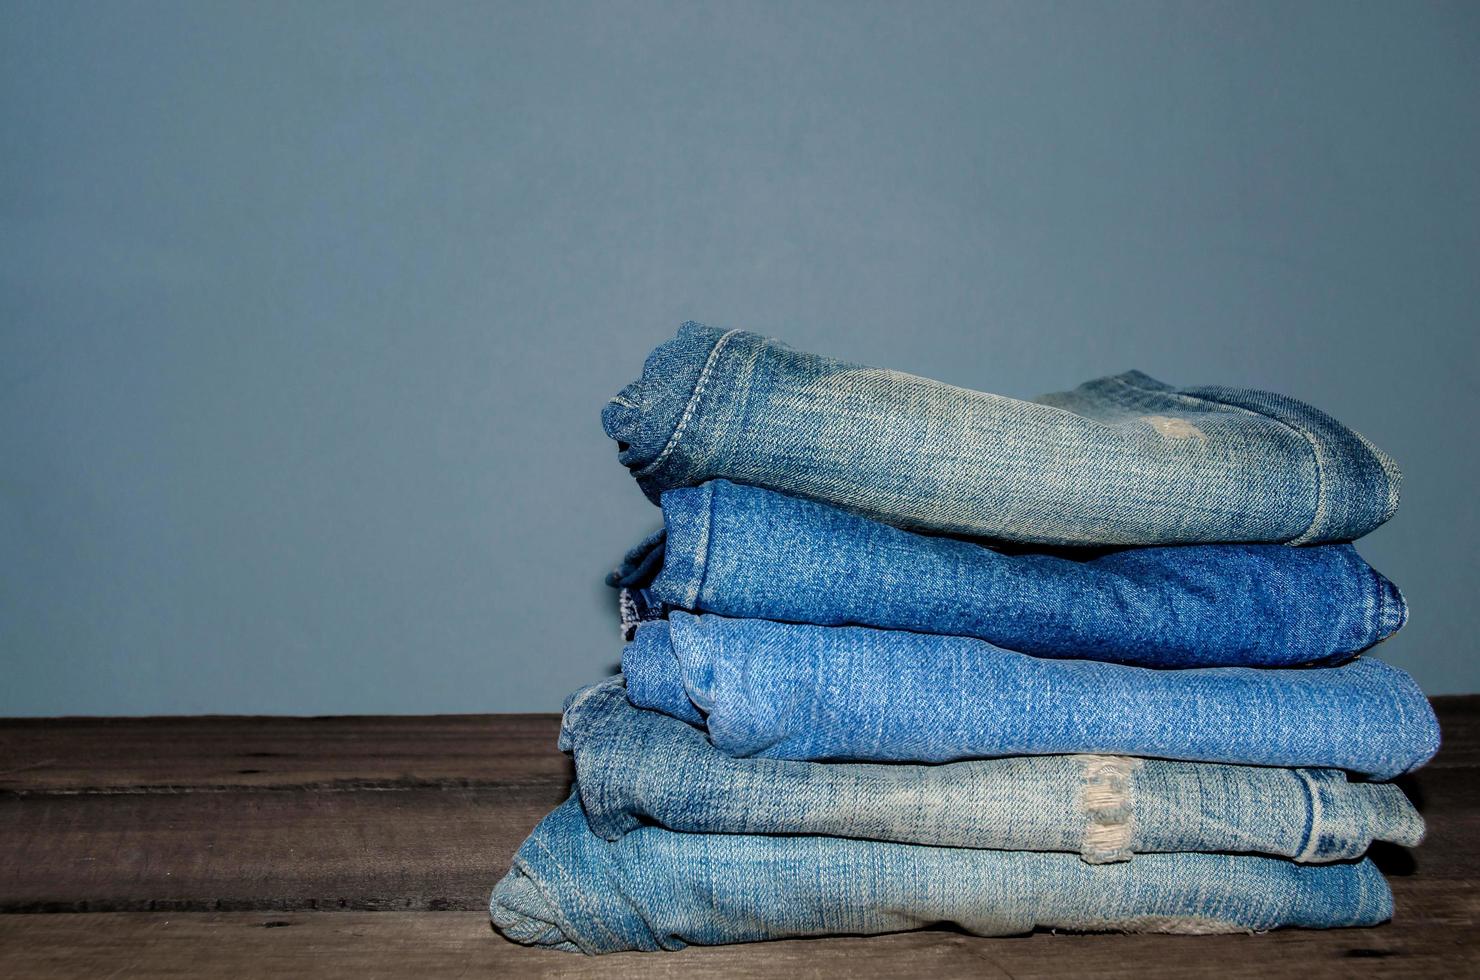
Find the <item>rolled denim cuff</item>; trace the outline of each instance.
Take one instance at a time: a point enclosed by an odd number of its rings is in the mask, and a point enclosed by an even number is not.
[[[645,361],[641,377],[621,390],[603,409],[602,422],[607,435],[622,444],[620,459],[623,464],[635,470],[650,465],[662,455],[694,393],[706,362],[724,332],[693,323],[685,323],[674,338],[654,349]]]
[[[1302,769],[1294,771],[1308,790],[1310,810],[1307,821],[1307,840],[1293,860],[1304,863],[1345,860],[1362,856],[1373,842],[1373,827],[1383,827],[1383,839],[1405,847],[1417,846],[1425,838],[1425,823],[1397,786],[1390,784],[1348,784],[1341,773],[1329,770]]]
[[[642,891],[629,897],[621,886],[622,866],[608,858],[607,845],[589,833],[575,795],[544,818],[516,853],[509,872],[496,884],[488,904],[492,923],[507,939],[526,945],[591,955],[619,950],[664,948],[663,937],[654,933],[641,914]]]
[[[743,390],[750,366],[766,344],[765,339],[736,330],[725,331],[688,321],[673,339],[657,347],[646,360],[641,378],[626,387],[603,408],[602,423],[607,435],[619,443],[619,460],[628,467],[649,499],[657,504],[664,489],[692,482],[710,453],[705,441],[713,431],[724,432],[723,420],[709,420],[701,426],[700,417],[714,414],[715,391],[706,392],[706,384],[712,376],[725,377],[724,393]]]
[[[1175,390],[1186,397],[1252,411],[1281,423],[1302,435],[1310,444],[1318,476],[1318,492],[1314,515],[1304,532],[1285,543],[1295,545],[1342,538],[1345,528],[1380,526],[1398,509],[1402,477],[1396,462],[1363,437],[1311,405],[1275,393],[1221,386],[1207,386]],[[1131,372],[1137,384],[1166,391],[1167,386],[1137,372]]]

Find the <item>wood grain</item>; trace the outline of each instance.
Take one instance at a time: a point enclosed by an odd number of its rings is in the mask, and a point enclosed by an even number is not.
[[[212,788],[334,789],[385,786],[460,786],[568,783],[570,764],[556,749],[559,716],[544,714],[474,716],[340,717],[308,718],[243,717],[0,719],[0,792],[142,792]]]
[[[541,817],[564,798],[562,792],[547,787],[313,792],[228,791],[167,794],[84,794],[0,798],[0,912],[271,909],[470,910],[485,909],[493,884],[507,870],[514,850]]]
[[[48,915],[0,914],[0,976],[191,976],[214,973],[248,976],[317,972],[396,977],[424,970],[539,976],[811,976],[958,975],[1166,977],[1213,965],[1224,976],[1477,975],[1475,929],[1480,903],[1480,697],[1436,699],[1446,743],[1435,763],[1401,782],[1429,821],[1430,838],[1415,851],[1379,846],[1373,854],[1392,882],[1398,909],[1394,923],[1370,930],[1292,931],[1252,937],[1054,936],[985,940],[944,930],[885,937],[777,942],[653,956],[623,954],[595,959],[514,947],[489,930],[483,910],[489,891],[534,823],[567,794],[572,773],[555,746],[558,719],[551,715],[328,718],[51,719],[0,722],[0,910]]]
[[[1210,974],[1229,980],[1245,978],[1473,977],[1480,973],[1480,951],[1463,929],[1444,924],[1319,932],[1292,930],[1252,936],[1144,936],[1035,934],[1018,938],[985,939],[936,930],[877,937],[782,941],[654,954],[628,953],[594,957],[527,949],[501,939],[480,913],[294,913],[233,913],[0,916],[0,975],[22,977],[180,978],[218,975],[235,977],[350,976],[367,980],[413,976],[685,980],[849,977],[855,980],[884,977],[1008,977],[1020,980],[1065,976],[1154,980]]]

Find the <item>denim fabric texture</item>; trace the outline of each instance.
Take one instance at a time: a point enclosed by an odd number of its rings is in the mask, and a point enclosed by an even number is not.
[[[1084,561],[1044,554],[1009,554],[967,541],[913,533],[830,506],[768,490],[718,480],[662,494],[664,530],[633,549],[608,582],[629,589],[628,603],[655,599],[668,608],[819,625],[858,625],[979,638],[1011,650],[1043,657],[1092,659],[1154,667],[1279,666],[1340,662],[1392,634],[1403,624],[1407,609],[1397,588],[1363,561],[1349,543],[1293,548],[1280,545],[1190,545],[1125,549]]]
[[[567,701],[560,747],[573,755],[580,799],[592,832],[611,841],[649,824],[689,833],[820,835],[954,847],[1071,852],[1094,864],[1125,860],[1136,854],[1175,852],[1265,853],[1312,864],[1360,857],[1374,839],[1415,846],[1423,837],[1424,822],[1396,785],[1349,782],[1341,771],[1188,763],[1114,756],[1031,756],[926,765],[832,764],[725,756],[698,729],[667,715],[632,707],[619,678],[583,689]]]
[[[1211,933],[1266,930],[1284,926],[1328,927],[1374,925],[1390,917],[1393,897],[1371,860],[1310,866],[1267,857],[1202,854],[1142,855],[1121,864],[1091,865],[1070,854],[935,847],[828,837],[680,833],[644,826],[611,843],[592,833],[574,796],[544,819],[516,854],[511,871],[494,889],[489,906],[493,922],[507,937],[521,943],[587,953],[659,949],[829,934],[878,934],[950,922],[975,935],[1023,934],[1037,926],[1079,931]]]
[[[632,703],[705,726],[714,745],[728,755],[789,759],[936,762],[1015,755],[1093,753],[1274,766],[1340,768],[1385,780],[1419,767],[1437,751],[1440,733],[1431,707],[1409,675],[1368,656],[1340,667],[1287,669],[1213,668],[1161,670],[1082,660],[1048,660],[1006,651],[978,639],[850,627],[826,627],[673,612],[668,620],[642,624],[623,652],[622,667]]]
[[[1296,544],[1353,540],[1389,519],[1398,504],[1400,474],[1393,461],[1364,438],[1317,409],[1282,395],[1229,387],[1175,388],[1133,370],[1029,401],[973,391],[894,371],[871,368],[793,350],[777,340],[690,323],[648,357],[642,376],[606,404],[602,423],[644,491],[656,504],[664,491],[720,477],[831,503],[906,528],[1023,542],[1132,545],[1198,542],[1266,542]]]
[[[1209,933],[1376,925],[1392,916],[1392,893],[1366,853],[1374,841],[1419,844],[1425,821],[1391,779],[1425,764],[1439,748],[1438,720],[1411,677],[1361,652],[1403,627],[1408,609],[1397,588],[1363,561],[1349,542],[1386,521],[1398,504],[1400,474],[1390,458],[1320,410],[1281,395],[1232,387],[1174,388],[1133,370],[1028,402],[799,352],[774,339],[690,323],[649,355],[641,377],[604,406],[602,423],[646,495],[662,507],[664,527],[633,548],[613,574],[626,644],[619,674],[567,699],[558,743],[575,761],[573,794],[533,830],[489,900],[493,925],[513,942],[589,954],[841,934],[870,935],[950,923],[982,937],[1035,930]]]

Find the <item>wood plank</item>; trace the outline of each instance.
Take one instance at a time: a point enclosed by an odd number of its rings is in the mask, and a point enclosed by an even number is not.
[[[1431,699],[1440,724],[1443,743],[1440,755],[1429,765],[1434,766],[1480,767],[1480,694],[1442,696]]]
[[[554,747],[553,715],[488,719],[274,719],[257,742],[241,719],[184,719],[162,739],[146,725],[104,749],[106,727],[64,725],[67,744],[94,743],[112,762],[91,785],[79,761],[12,777],[41,780],[50,787],[0,793],[0,911],[246,910],[253,909],[480,910],[518,845],[537,820],[566,796],[570,767]],[[1480,881],[1473,841],[1480,840],[1480,770],[1435,764],[1403,782],[1430,822],[1430,839],[1420,849],[1380,848],[1374,852],[1403,904],[1418,900],[1425,881]],[[271,778],[268,786],[231,787],[242,745],[274,745],[283,750],[277,770],[247,775]],[[191,741],[203,747],[197,757],[178,747],[168,761],[128,759],[144,745],[166,747]],[[322,735],[323,748],[291,747],[305,727]],[[166,786],[157,775],[176,763],[187,777]],[[147,789],[109,783],[129,773],[139,774]],[[1467,748],[1463,740],[1449,739],[1439,761]],[[382,744],[390,750],[383,760],[374,753]],[[441,749],[419,748],[424,738]]]
[[[14,719],[0,720],[0,792],[147,792],[204,788],[343,788],[349,786],[469,786],[518,783],[561,784],[569,781],[569,765],[556,748],[559,718],[550,714],[507,715],[291,718],[236,716],[231,717]]]
[[[547,786],[295,792],[239,791],[114,795],[80,794],[0,797],[0,912],[277,909],[484,910],[493,885],[507,870],[513,853],[536,822],[565,797],[562,788]]]
[[[1295,930],[1251,936],[1073,936],[1042,933],[1013,939],[982,939],[940,930],[879,937],[796,940],[687,950],[659,955],[627,953],[595,957],[520,948],[497,937],[480,913],[271,913],[0,916],[0,975],[34,978],[104,976],[112,978],[253,977],[351,975],[369,980],[417,975],[597,978],[640,977],[646,980],[849,976],[859,978],[904,976],[1036,978],[1070,976],[1155,980],[1216,971],[1221,978],[1240,978],[1463,977],[1480,975],[1480,950],[1459,923],[1421,926],[1402,921],[1382,928],[1321,932]]]

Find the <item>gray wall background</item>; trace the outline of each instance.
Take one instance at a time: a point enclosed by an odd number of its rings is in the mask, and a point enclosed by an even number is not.
[[[1478,691],[1475,398],[1480,255],[1480,5],[1358,2],[1027,3],[0,3],[0,714],[552,711],[566,692],[609,671],[621,650],[602,573],[656,519],[599,429],[598,410],[684,318],[771,333],[807,349],[1024,397],[1134,366],[1171,382],[1262,386],[1307,398],[1355,426],[1399,458],[1408,479],[1400,514],[1360,546],[1411,598],[1412,625],[1381,650],[1433,693]]]

